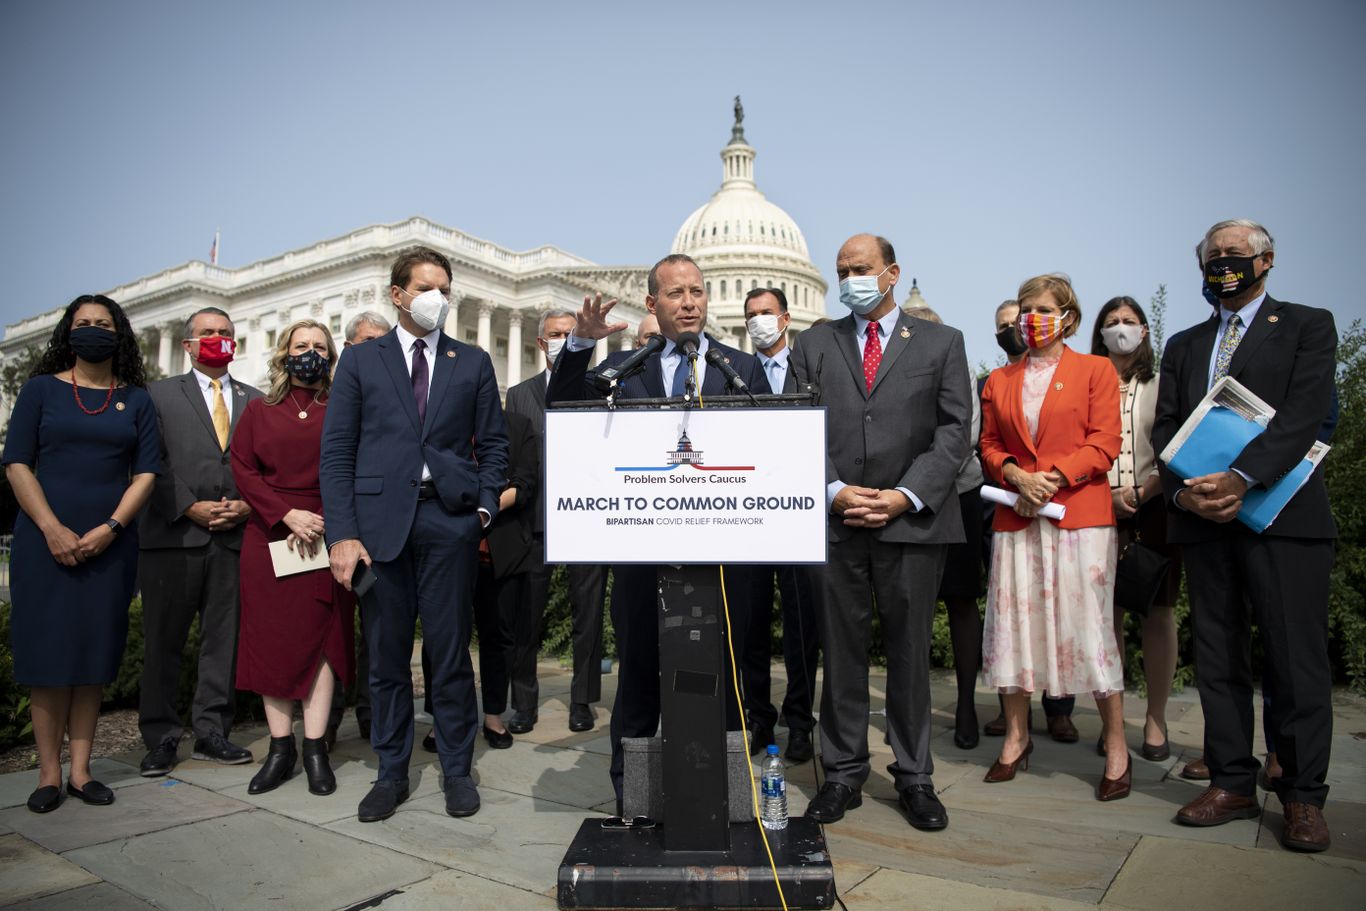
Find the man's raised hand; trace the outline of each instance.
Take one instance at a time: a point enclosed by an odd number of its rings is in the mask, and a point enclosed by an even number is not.
[[[588,339],[599,340],[629,328],[626,322],[607,322],[610,312],[618,303],[618,299],[613,299],[604,304],[600,292],[594,295],[585,295],[583,306],[577,317],[577,323],[573,331],[574,337]]]

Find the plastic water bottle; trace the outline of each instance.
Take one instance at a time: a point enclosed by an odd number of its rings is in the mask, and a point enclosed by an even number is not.
[[[781,830],[787,828],[788,816],[784,768],[777,745],[769,745],[761,776],[761,823],[766,830]]]

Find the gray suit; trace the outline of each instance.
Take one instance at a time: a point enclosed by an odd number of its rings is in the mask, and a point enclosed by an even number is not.
[[[859,790],[869,774],[868,729],[868,654],[874,603],[879,613],[887,660],[887,719],[895,761],[889,768],[899,791],[912,785],[931,784],[929,650],[933,615],[946,545],[965,540],[954,482],[968,449],[971,391],[962,335],[955,329],[902,315],[885,343],[871,393],[867,392],[854,316],[810,328],[796,340],[789,364],[802,382],[816,383],[827,411],[827,481],[879,489],[907,488],[925,504],[919,512],[907,511],[881,529],[854,529],[832,514],[828,521],[829,562],[820,574],[818,620],[825,659],[821,714],[822,759],[829,780]]]
[[[544,564],[544,502],[538,490],[534,523],[533,565],[528,574],[526,597],[511,621],[513,642],[509,662],[513,709],[535,716],[539,705],[539,692],[536,667],[553,566]],[[603,654],[603,625],[607,578],[607,565],[574,564],[567,567],[571,620],[573,667],[570,699],[572,703],[593,703],[601,700],[601,665]],[[530,420],[539,439],[544,440],[547,379],[544,371],[508,389],[505,410],[510,414],[520,414]]]
[[[180,736],[183,724],[175,705],[183,651],[193,618],[199,615],[201,638],[197,684],[191,713],[194,735],[200,739],[214,733],[229,735],[233,717],[235,660],[239,617],[238,563],[243,527],[212,533],[183,515],[196,500],[238,499],[228,453],[220,449],[207,404],[193,372],[152,383],[148,389],[157,410],[165,471],[159,476],[140,522],[139,582],[142,594],[145,647],[139,709],[141,734],[149,749],[155,749],[163,738]],[[248,402],[263,394],[255,388],[231,378],[222,393],[232,399],[229,441]]]

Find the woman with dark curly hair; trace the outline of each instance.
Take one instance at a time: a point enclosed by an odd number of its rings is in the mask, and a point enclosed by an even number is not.
[[[120,306],[103,295],[82,295],[65,308],[44,353],[15,401],[3,454],[7,476],[21,507],[13,535],[11,641],[16,681],[32,688],[31,714],[40,763],[39,785],[26,804],[39,814],[56,808],[60,801],[62,736],[69,738],[71,764],[65,791],[87,803],[107,806],[115,800],[112,790],[91,778],[89,763],[103,686],[115,678],[125,646],[129,605],[135,588],[138,552],[135,520],[149,496],[161,462],[156,412],[145,387],[142,359],[132,327]]]

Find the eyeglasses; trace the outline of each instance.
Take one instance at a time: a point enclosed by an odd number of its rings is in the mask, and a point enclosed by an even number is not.
[[[648,816],[637,816],[627,819],[621,816],[611,816],[601,821],[601,828],[606,830],[651,829],[656,826],[656,822]]]

